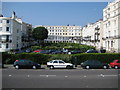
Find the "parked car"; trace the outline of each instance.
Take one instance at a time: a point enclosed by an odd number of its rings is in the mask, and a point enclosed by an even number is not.
[[[30,49],[26,49],[25,52],[29,53],[32,52],[32,49],[28,48]]]
[[[109,68],[109,65],[105,63],[103,63],[97,60],[88,60],[86,61],[81,63],[81,67],[88,69],[93,68],[101,68],[105,69]]]
[[[115,60],[109,64],[111,68],[115,68],[116,69],[120,68],[120,60]]]
[[[51,53],[53,54],[62,54],[63,52],[59,50],[56,50]]]
[[[67,68],[68,69],[73,68],[73,64],[69,63],[66,63],[62,60],[53,60],[48,62],[47,63],[47,67],[51,68],[49,69],[60,68]]]
[[[38,50],[33,51],[33,52],[38,53],[39,53],[43,50],[40,49]]]
[[[45,54],[49,54],[51,52],[48,50],[43,50],[39,53]]]
[[[83,53],[79,50],[74,50],[69,52],[72,54],[74,54]]]
[[[87,53],[98,53],[98,51],[93,49],[90,49],[85,52]]]
[[[17,69],[24,68],[33,68],[34,69],[41,68],[41,65],[30,60],[20,59],[22,60],[17,60],[15,61],[13,66]]]

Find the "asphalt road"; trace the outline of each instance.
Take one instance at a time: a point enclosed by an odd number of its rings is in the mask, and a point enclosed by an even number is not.
[[[6,68],[2,70],[2,88],[118,88],[119,86],[119,78],[120,74],[118,70],[110,69],[105,69],[107,70],[101,69],[92,69],[88,70],[79,68],[75,69],[52,69],[54,70],[46,69],[39,69],[35,70],[31,69],[18,69],[20,70],[15,69],[12,67],[8,68]]]

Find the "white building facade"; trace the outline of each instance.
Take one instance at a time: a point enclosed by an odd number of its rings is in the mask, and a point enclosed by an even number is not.
[[[108,4],[108,5],[105,9],[104,7],[103,14],[103,26],[104,24],[103,29],[103,47],[109,52],[115,52],[120,53],[120,0],[115,0],[117,1],[114,1]]]
[[[17,18],[15,14],[15,11],[12,15],[12,17],[3,17],[1,14],[0,19],[0,52],[6,52],[4,51],[14,50],[12,49],[16,50],[16,49],[20,50],[25,47],[29,46],[29,41],[25,40],[27,41],[23,41],[23,35],[25,32],[26,36],[30,34],[28,32],[32,30],[32,25],[24,23],[22,20]],[[27,40],[27,37],[26,38]]]
[[[104,21],[100,20],[95,23],[89,24],[83,27],[82,30],[82,44],[83,44],[96,47],[98,49],[100,49],[102,46],[102,38],[103,32],[102,34],[103,28],[102,29],[103,25],[103,22]]]
[[[45,27],[48,31],[48,38],[44,41],[47,42],[51,42],[56,43],[60,42],[73,43],[80,43],[81,41],[81,28],[82,30],[81,26],[77,26],[73,25],[73,26],[68,25],[66,26],[42,26]],[[38,25],[37,27],[39,27]]]

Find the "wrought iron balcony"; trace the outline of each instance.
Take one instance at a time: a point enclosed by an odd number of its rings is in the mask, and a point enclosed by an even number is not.
[[[120,35],[118,35],[114,36],[105,37],[101,38],[104,40],[109,39],[120,39]]]
[[[13,41],[11,40],[7,39],[9,40],[5,39],[1,39],[0,42],[3,43],[11,43]]]

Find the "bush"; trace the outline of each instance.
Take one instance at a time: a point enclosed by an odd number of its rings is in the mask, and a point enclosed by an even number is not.
[[[84,53],[80,54],[72,55],[72,58],[71,59],[73,63],[75,56],[77,59],[77,63],[80,64],[80,63],[85,61],[88,60],[98,60],[105,63],[109,63],[116,59],[120,59],[120,53]]]
[[[7,62],[7,64],[13,64],[15,60],[19,60],[19,59],[27,59],[41,64],[46,64],[47,61],[48,61],[48,59],[51,57],[50,55],[40,54],[39,53],[6,54],[6,55],[5,54],[3,56],[4,59],[3,60],[4,60],[4,63],[6,63]],[[7,57],[6,56],[7,56]],[[9,57],[8,57],[9,56]],[[6,57],[6,58],[5,57]]]
[[[74,64],[76,61],[78,65],[79,63],[80,65],[80,63],[85,61],[88,60],[98,60],[105,63],[109,63],[116,59],[120,59],[120,53],[89,53],[73,54],[70,55],[66,54],[57,54],[51,55],[36,53],[29,53],[15,54],[11,54],[3,53],[3,59],[4,63],[11,64],[13,64],[14,61],[18,59],[28,59],[41,64],[46,64],[48,61],[56,59],[60,59],[66,61],[64,62],[69,62]]]

